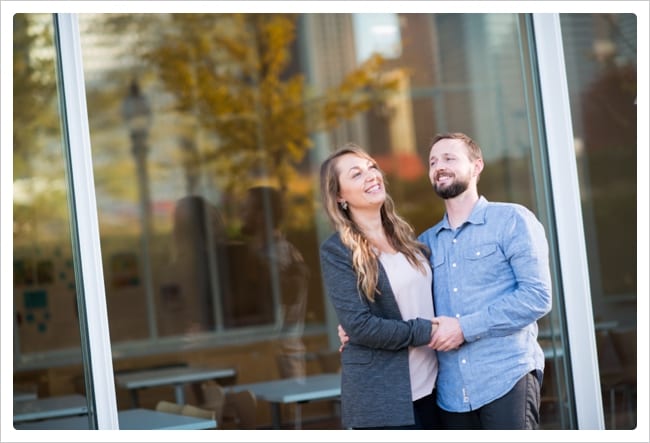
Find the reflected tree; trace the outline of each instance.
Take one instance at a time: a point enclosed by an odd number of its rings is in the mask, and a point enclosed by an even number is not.
[[[56,87],[51,15],[45,14],[16,14],[13,18],[13,167],[14,189],[14,237],[19,244],[29,239],[43,238],[46,234],[41,227],[52,226],[53,221],[63,222],[66,218],[65,189],[62,181],[63,169],[61,162],[61,145],[59,141],[59,124],[56,97]]]
[[[209,169],[215,180],[225,192],[237,195],[261,177],[274,177],[283,193],[311,144],[310,136],[314,131],[330,129],[383,100],[383,94],[397,87],[396,82],[381,75],[383,59],[376,55],[348,73],[340,85],[317,96],[309,96],[302,72],[290,72],[297,16],[289,14],[174,14],[169,16],[157,44],[143,55],[156,71],[166,90],[174,96],[176,111],[194,117],[195,131],[202,131],[209,143],[208,149],[199,149],[200,155],[193,157],[195,162]]]

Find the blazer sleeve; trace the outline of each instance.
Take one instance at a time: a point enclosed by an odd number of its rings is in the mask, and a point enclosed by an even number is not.
[[[389,350],[396,350],[411,346],[420,346],[430,342],[432,329],[431,319],[418,318],[403,321],[390,287],[377,297],[392,297],[391,301],[382,303],[382,309],[374,305],[371,309],[371,304],[358,288],[356,274],[352,266],[351,254],[338,238],[337,234],[331,237],[323,243],[320,249],[321,268],[326,292],[337,314],[338,320],[350,338],[350,343],[358,344],[373,348]]]

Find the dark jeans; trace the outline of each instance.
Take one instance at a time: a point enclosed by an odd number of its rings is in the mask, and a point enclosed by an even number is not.
[[[435,388],[431,394],[413,402],[415,419],[415,429],[442,429],[440,414],[440,409],[437,404],[436,393]]]
[[[479,429],[502,430],[523,430],[538,429],[539,425],[540,391],[540,384],[534,370],[521,378],[507,394],[473,411],[460,413],[453,413],[440,409],[440,413],[443,429]]]
[[[440,417],[440,409],[437,405],[436,400],[436,392],[434,388],[432,394],[419,399],[413,402],[414,415],[415,419],[415,424],[404,426],[355,428],[356,429],[364,429],[368,430],[373,429],[412,429],[416,430],[429,429],[442,429]]]

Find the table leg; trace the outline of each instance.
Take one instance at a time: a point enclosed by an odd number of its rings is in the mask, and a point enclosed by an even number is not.
[[[271,408],[272,428],[275,429],[280,429],[281,427],[281,404],[276,402],[271,402],[273,403],[270,403]]]
[[[174,384],[176,403],[179,404],[183,404],[185,403],[184,392],[184,385],[182,384]]]
[[[131,389],[130,392],[131,396],[132,404],[134,408],[137,408],[139,404],[138,398],[138,394],[137,389]]]

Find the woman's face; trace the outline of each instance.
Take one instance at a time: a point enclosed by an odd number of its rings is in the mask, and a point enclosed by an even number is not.
[[[371,159],[365,158],[355,154],[351,153],[340,156],[336,165],[336,169],[338,173],[339,191],[337,198],[338,203],[346,201],[350,211],[361,210],[371,208],[380,208],[384,202],[386,197],[383,176],[376,163]]]

